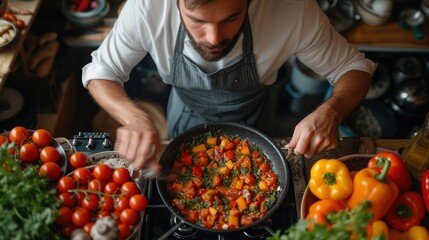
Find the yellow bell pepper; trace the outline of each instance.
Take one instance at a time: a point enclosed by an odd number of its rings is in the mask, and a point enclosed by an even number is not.
[[[429,235],[428,231],[425,227],[418,225],[419,226],[414,226],[410,228],[410,230],[403,232],[393,228],[389,228],[389,233],[390,239],[399,240],[429,240]]]
[[[377,220],[372,223],[368,224],[367,231],[367,238],[370,239],[382,235],[380,234],[384,234],[384,238],[385,240],[389,240],[392,239],[389,234],[389,228],[387,224],[383,221],[381,220]]]
[[[335,159],[320,159],[313,165],[310,171],[310,179],[308,185],[311,192],[320,199],[326,199],[343,200],[350,196],[353,190],[353,183],[349,171],[347,167],[342,161]]]

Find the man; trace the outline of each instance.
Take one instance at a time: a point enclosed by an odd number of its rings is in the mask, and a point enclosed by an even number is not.
[[[179,0],[128,0],[112,30],[98,49],[92,53],[92,62],[83,68],[83,83],[97,103],[124,126],[117,129],[115,148],[140,169],[149,163],[155,171],[157,167],[154,154],[159,151],[160,137],[149,116],[134,104],[123,89],[123,85],[133,67],[150,53],[164,82],[172,85],[167,111],[169,137],[176,136],[189,127],[209,121],[234,121],[254,126],[268,133],[273,132],[268,123],[273,117],[272,104],[274,100],[269,91],[277,80],[278,71],[292,55],[321,75],[326,77],[334,87],[332,96],[296,126],[291,141],[287,146],[297,154],[303,154],[307,157],[337,147],[338,126],[346,115],[359,105],[364,98],[370,84],[370,80],[376,66],[355,48],[351,47],[343,37],[332,29],[328,19],[319,8],[315,0]]]

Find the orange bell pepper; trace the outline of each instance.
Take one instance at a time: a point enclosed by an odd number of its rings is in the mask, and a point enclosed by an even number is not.
[[[409,191],[399,195],[399,196],[387,213],[385,218],[388,224],[392,227],[397,229],[401,231],[408,231],[411,227],[419,225],[426,215],[425,207],[423,201],[422,197],[418,192]]]
[[[341,210],[343,210],[346,208],[345,204],[341,201],[340,200],[328,199],[324,199],[316,202],[310,205],[309,212],[306,217],[306,219],[314,219],[316,224],[326,224],[330,228],[331,224],[327,218],[327,215],[334,213],[336,213]]]
[[[350,197],[347,201],[346,205],[351,209],[352,209],[360,202],[364,200],[368,200],[371,205],[370,211],[374,214],[372,221],[380,220],[387,212],[393,204],[399,194],[398,187],[391,181],[386,177],[388,171],[390,167],[390,161],[387,161],[383,167],[381,174],[375,168],[366,168],[362,169],[358,172],[354,178],[353,183],[353,192]]]
[[[349,171],[347,167],[342,161],[335,159],[320,159],[313,165],[310,171],[310,177],[308,185],[310,190],[314,195],[320,199],[328,199],[343,200],[350,196],[353,190],[353,182],[350,175]]]

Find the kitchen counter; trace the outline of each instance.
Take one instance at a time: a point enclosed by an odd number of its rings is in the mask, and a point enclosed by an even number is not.
[[[0,51],[0,89],[2,88],[6,80],[8,75],[12,70],[15,62],[19,53],[24,54],[21,50],[23,46],[24,41],[29,33],[31,26],[36,15],[43,0],[22,1],[18,0],[9,0],[9,3],[19,8],[23,9],[28,10],[34,14],[28,15],[21,15],[15,14],[18,18],[23,20],[26,24],[26,28],[19,31],[17,39],[15,39],[14,43],[10,46]]]

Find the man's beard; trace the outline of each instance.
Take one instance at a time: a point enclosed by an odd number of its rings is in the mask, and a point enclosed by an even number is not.
[[[243,24],[241,27],[233,37],[233,38],[229,40],[225,40],[221,41],[218,45],[213,45],[207,42],[196,42],[195,40],[188,30],[185,24],[183,24],[186,32],[190,39],[190,41],[193,47],[200,55],[203,59],[210,62],[214,62],[219,60],[226,56],[234,47],[238,41],[243,29]],[[218,52],[214,52],[210,51],[212,49],[222,49],[222,50]]]

